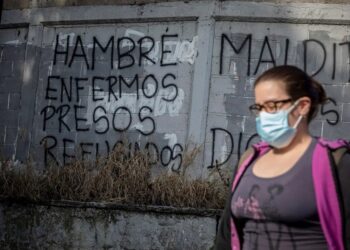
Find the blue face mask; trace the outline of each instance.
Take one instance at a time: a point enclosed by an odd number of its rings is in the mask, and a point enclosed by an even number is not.
[[[288,116],[291,111],[295,108],[299,101],[296,101],[291,107],[286,110],[281,110],[274,113],[269,113],[262,111],[256,119],[256,128],[258,133],[262,140],[266,142],[273,147],[278,148],[282,148],[287,146],[290,144],[296,133],[296,129],[302,119],[301,115],[296,122],[293,127],[290,127],[288,121]]]

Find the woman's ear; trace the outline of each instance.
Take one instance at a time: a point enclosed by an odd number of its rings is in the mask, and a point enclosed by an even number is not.
[[[311,106],[311,99],[308,97],[301,97],[299,100],[299,104],[297,108],[297,109],[299,113],[299,115],[301,115],[305,117],[307,116],[310,110]]]

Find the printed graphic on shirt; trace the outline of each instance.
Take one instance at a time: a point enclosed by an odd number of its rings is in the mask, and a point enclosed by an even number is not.
[[[283,186],[278,184],[274,184],[268,187],[266,191],[267,195],[263,201],[259,195],[259,193],[261,197],[261,187],[255,183],[251,188],[251,189],[247,195],[238,195],[236,199],[232,202],[232,211],[236,216],[240,217],[249,218],[253,219],[260,220],[268,219],[272,217],[278,217],[279,213],[277,208],[274,204],[274,199],[283,192]]]

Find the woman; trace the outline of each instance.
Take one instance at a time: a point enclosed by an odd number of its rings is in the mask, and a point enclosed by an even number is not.
[[[323,87],[296,66],[278,66],[267,71],[257,78],[254,86],[255,96],[255,103],[249,108],[256,116],[256,123],[257,131],[263,142],[255,145],[244,154],[237,168],[231,186],[231,193],[220,221],[215,244],[216,249],[250,250],[255,249],[280,249],[284,250],[293,249],[333,249],[337,250],[350,249],[350,163],[349,144],[341,140],[330,142],[311,136],[308,129],[310,121],[316,116],[319,106],[327,100]]]

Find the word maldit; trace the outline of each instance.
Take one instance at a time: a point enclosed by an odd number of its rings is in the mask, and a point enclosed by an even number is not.
[[[241,60],[245,60],[246,70],[246,75],[248,76],[256,75],[263,64],[268,64],[272,66],[277,66],[276,55],[273,51],[271,46],[272,42],[279,42],[284,50],[282,52],[282,62],[278,62],[281,64],[289,64],[288,58],[291,51],[289,38],[276,41],[276,38],[265,36],[261,46],[253,49],[260,51],[258,60],[252,58],[253,44],[253,34],[247,34],[243,39],[240,35],[238,40],[242,40],[242,42],[237,42],[235,38],[234,40],[225,34],[221,34],[220,56],[220,63],[219,74],[224,74],[224,57],[228,55],[228,51],[233,51],[236,55],[240,54],[244,54],[244,58],[240,55]],[[301,48],[303,65],[299,65],[312,76],[317,76],[321,71],[326,69],[330,76],[331,80],[335,79],[336,75],[339,71],[338,67],[341,67],[341,71],[346,68],[348,72],[347,81],[350,81],[350,69],[342,63],[341,66],[337,58],[340,50],[348,52],[343,55],[347,58],[346,62],[349,63],[350,59],[350,41],[328,44],[325,43],[316,39],[306,39],[301,42]],[[310,62],[315,55],[315,51],[317,51],[317,58],[321,59],[316,61],[316,65],[312,65],[316,68],[310,72]],[[332,65],[330,70],[326,65]]]

